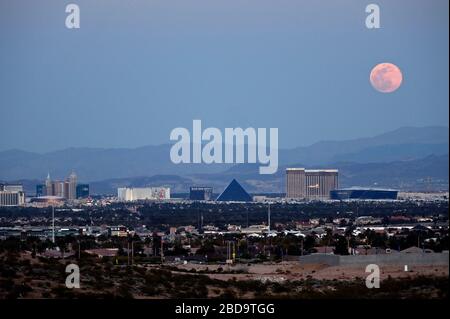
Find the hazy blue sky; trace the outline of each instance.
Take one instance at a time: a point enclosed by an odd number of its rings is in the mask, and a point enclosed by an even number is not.
[[[290,147],[309,144],[323,139],[343,139],[373,135],[404,126],[448,125],[448,58],[448,0],[389,0],[383,1],[341,0],[147,0],[133,1],[103,0],[44,1],[0,0],[0,150],[15,148],[34,151],[45,151],[78,146],[103,147],[133,147],[151,144],[169,143],[169,132],[176,127],[192,127],[192,119],[201,119],[204,126],[227,127],[278,127],[280,147]],[[379,62],[393,62],[404,72],[403,86],[393,94],[381,94],[373,89],[368,81],[371,68]],[[65,27],[65,5],[71,2],[78,4],[81,10],[81,30],[70,30]],[[381,29],[371,30],[365,28],[365,5],[376,2],[381,8]]]

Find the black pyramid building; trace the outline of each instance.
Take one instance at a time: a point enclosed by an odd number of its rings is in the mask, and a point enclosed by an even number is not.
[[[238,182],[234,179],[231,182],[225,189],[218,197],[215,201],[230,201],[247,202],[251,202],[252,198]]]

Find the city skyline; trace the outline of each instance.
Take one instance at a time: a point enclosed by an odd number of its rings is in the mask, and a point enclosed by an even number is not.
[[[286,318],[306,309],[329,313],[331,318],[347,307],[350,314],[358,301],[392,300],[403,315],[418,308],[435,310],[448,299],[449,267],[449,2],[440,0],[244,0],[75,0],[68,2],[52,0],[0,0],[0,300],[103,300],[113,300],[114,306],[97,307],[101,312],[132,309],[115,301],[137,299],[146,312],[171,317],[206,317],[234,316]],[[339,301],[336,306],[327,306],[330,300]],[[432,300],[431,309],[421,301]],[[386,307],[375,307],[385,314]]]
[[[304,167],[308,169],[323,169],[336,168],[343,172],[342,179],[342,187],[379,187],[403,190],[448,190],[448,128],[427,128],[418,129],[407,128],[371,138],[364,138],[350,141],[330,142],[322,142],[306,147],[288,150],[280,150],[280,166],[278,172],[268,179],[258,175],[257,164],[202,164],[192,165],[188,164],[176,165],[170,162],[169,154],[170,146],[153,146],[134,149],[68,149],[52,153],[42,154],[16,151],[0,152],[0,182],[23,182],[28,190],[34,190],[36,181],[43,181],[48,172],[56,179],[65,178],[72,169],[76,171],[80,181],[91,184],[93,194],[115,193],[115,184],[134,185],[138,187],[166,185],[171,187],[175,193],[187,192],[190,185],[208,184],[218,190],[223,189],[231,178],[237,177],[252,193],[279,193],[284,191],[283,173],[286,167]]]

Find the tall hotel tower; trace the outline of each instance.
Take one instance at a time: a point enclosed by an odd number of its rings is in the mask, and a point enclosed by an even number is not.
[[[66,182],[67,188],[67,198],[71,200],[73,200],[77,198],[76,194],[77,182],[77,176],[73,170]]]
[[[50,196],[56,196],[71,200],[77,199],[77,176],[73,170],[69,177],[64,181],[52,181],[49,173],[45,181],[45,185],[38,185],[37,189],[45,189],[45,195]]]
[[[325,169],[309,170],[302,168],[286,168],[286,184],[287,188],[286,197],[296,199],[328,199],[330,196],[330,191],[338,188],[338,170],[334,169]]]

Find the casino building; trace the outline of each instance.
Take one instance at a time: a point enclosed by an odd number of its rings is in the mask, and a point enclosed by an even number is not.
[[[0,184],[0,207],[9,206],[23,206],[25,203],[25,193],[24,193],[22,185],[10,185]]]
[[[212,200],[213,191],[213,187],[203,187],[193,186],[195,187],[190,187],[190,193],[189,198],[190,200],[201,201],[207,201]]]
[[[128,201],[151,200],[163,200],[170,199],[170,188],[162,187],[126,187],[122,188],[118,188],[118,200],[127,202]]]
[[[352,187],[352,188],[337,189],[330,191],[330,198],[334,200],[349,200],[353,199],[370,200],[397,200],[398,190],[385,189],[363,188]]]
[[[339,182],[337,169],[316,169],[294,168],[286,168],[286,197],[292,199],[329,199],[330,191],[338,188]]]
[[[216,201],[221,202],[252,202],[253,200],[252,196],[250,196],[247,192],[239,183],[236,179],[233,179],[230,183],[221,194],[217,197]]]

